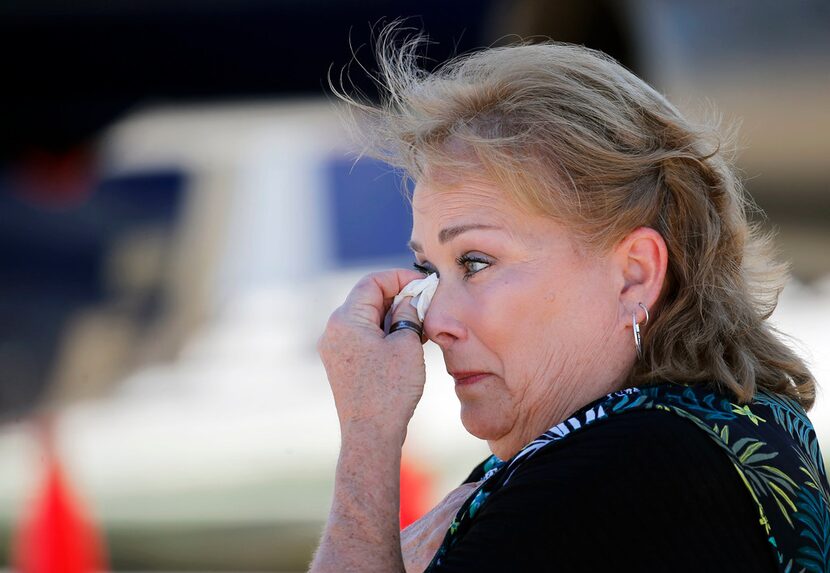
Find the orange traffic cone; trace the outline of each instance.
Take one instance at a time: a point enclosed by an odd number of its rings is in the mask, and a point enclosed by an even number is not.
[[[102,539],[94,524],[83,509],[79,500],[73,493],[61,467],[53,442],[51,425],[47,422],[38,426],[45,457],[46,474],[42,490],[22,518],[15,539],[14,554],[15,570],[21,573],[97,573],[106,570]]]
[[[408,457],[404,456],[401,463],[400,492],[400,524],[401,530],[419,519],[429,511],[431,500],[432,480],[430,475],[416,466]]]

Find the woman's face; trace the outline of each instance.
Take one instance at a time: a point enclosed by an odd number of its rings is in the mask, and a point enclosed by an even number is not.
[[[470,433],[488,441],[493,452],[505,460],[536,436],[583,405],[619,387],[631,363],[633,345],[626,351],[621,346],[620,308],[619,295],[624,286],[611,256],[584,255],[569,231],[549,218],[522,210],[498,188],[484,181],[467,180],[448,186],[437,187],[419,183],[414,192],[412,246],[417,262],[427,272],[439,272],[440,282],[424,322],[425,334],[442,349],[448,372],[456,379],[455,390],[461,404],[462,422]]]

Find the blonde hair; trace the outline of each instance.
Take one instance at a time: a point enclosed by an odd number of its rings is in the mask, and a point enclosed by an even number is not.
[[[460,175],[482,170],[520,203],[572,228],[588,249],[607,250],[640,225],[660,232],[669,250],[668,272],[660,300],[643,335],[644,358],[634,366],[628,382],[633,385],[665,380],[689,384],[712,384],[746,403],[760,387],[794,398],[807,410],[815,399],[815,380],[803,361],[781,341],[768,321],[788,272],[769,255],[769,241],[747,222],[748,201],[716,129],[691,124],[661,95],[606,54],[579,46],[552,42],[492,48],[457,57],[429,73],[419,66],[417,53],[422,40],[417,36],[402,39],[392,24],[377,39],[381,101],[377,106],[348,95],[343,87],[333,89],[350,107],[364,137],[365,152],[401,168],[416,181],[435,173]]]

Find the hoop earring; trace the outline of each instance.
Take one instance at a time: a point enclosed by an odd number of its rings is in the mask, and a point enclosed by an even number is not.
[[[640,328],[640,326],[637,322],[636,310],[632,314],[632,323],[634,338],[638,359],[642,359],[643,355]],[[645,311],[645,319],[643,323],[644,325],[648,323],[649,319],[649,313],[647,308],[641,301],[637,304]]]

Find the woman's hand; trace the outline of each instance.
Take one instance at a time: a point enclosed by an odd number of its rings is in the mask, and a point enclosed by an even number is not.
[[[386,335],[381,327],[383,318],[393,299],[410,281],[424,277],[420,272],[402,269],[371,273],[361,279],[352,290],[344,303],[331,316],[324,332],[318,342],[317,349],[325,367],[334,397],[342,431],[346,433],[358,425],[393,435],[402,443],[408,423],[423,392],[425,371],[422,341],[414,331],[404,329]],[[410,320],[420,324],[415,310],[406,298],[396,309],[392,321]]]
[[[406,328],[386,335],[381,328],[382,320],[394,297],[411,281],[423,277],[422,273],[401,269],[369,274],[359,281],[349,294],[344,304],[333,313],[318,343],[318,351],[326,369],[341,425],[341,447],[335,479],[334,497],[330,514],[321,542],[310,569],[311,573],[331,573],[336,572],[387,573],[404,571],[399,530],[399,495],[401,450],[407,425],[422,394],[425,380],[425,367],[421,336]],[[393,320],[410,320],[420,325],[415,308],[402,302],[396,309]]]
[[[456,514],[467,498],[473,493],[481,482],[463,484],[452,491],[427,514],[401,531],[401,543],[404,565],[407,573],[421,573],[426,569],[440,546],[451,523]]]

